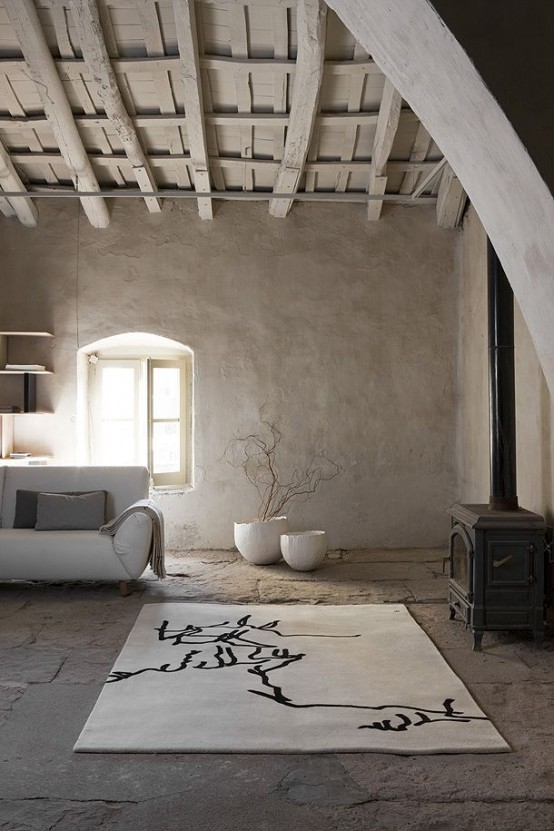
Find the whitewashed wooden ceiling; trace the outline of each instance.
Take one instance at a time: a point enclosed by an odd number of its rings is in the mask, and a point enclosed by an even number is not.
[[[94,227],[109,224],[109,198],[115,193],[143,199],[146,210],[159,212],[163,199],[176,195],[196,199],[201,218],[211,219],[219,198],[261,199],[274,217],[285,217],[297,199],[343,202],[356,200],[370,221],[379,219],[384,201],[436,204],[438,224],[451,229],[460,221],[467,196],[436,143],[382,72],[331,10],[319,0],[181,0],[0,0],[0,212],[29,226],[38,223],[37,200],[15,194],[80,195],[83,210]]]

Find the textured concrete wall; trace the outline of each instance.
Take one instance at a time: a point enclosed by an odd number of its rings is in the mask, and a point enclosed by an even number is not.
[[[55,407],[55,416],[17,418],[16,444],[37,451],[51,451],[59,462],[73,463],[75,452],[76,350],[96,339],[127,331],[145,331],[175,339],[195,350],[195,488],[189,492],[160,495],[167,520],[169,545],[186,547],[231,547],[233,521],[253,518],[257,509],[254,490],[221,458],[231,438],[255,429],[260,408],[281,430],[284,469],[322,449],[343,468],[340,476],[321,487],[312,499],[288,512],[295,528],[325,527],[332,547],[431,545],[443,544],[447,530],[444,510],[455,496],[454,403],[458,293],[455,251],[460,234],[436,228],[433,209],[391,209],[379,223],[368,223],[363,210],[354,206],[298,206],[286,221],[276,221],[259,205],[222,204],[213,222],[200,222],[193,203],[165,204],[162,215],[149,215],[140,201],[114,203],[110,228],[95,231],[82,216],[78,222],[76,202],[40,202],[40,227],[28,231],[12,220],[0,223],[5,303],[0,310],[0,328],[49,329],[55,333],[50,361],[57,374],[40,382],[42,403]]]
[[[461,314],[459,367],[460,373],[459,401],[458,450],[460,477],[460,499],[468,502],[489,500],[489,443],[487,325],[486,235],[475,212],[470,208],[464,224],[461,254]],[[521,506],[545,515],[551,523],[554,511],[552,461],[554,447],[552,439],[552,401],[528,329],[516,303],[515,310],[515,337],[518,495]]]

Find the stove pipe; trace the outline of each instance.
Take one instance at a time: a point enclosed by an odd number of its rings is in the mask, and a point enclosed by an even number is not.
[[[489,345],[489,396],[490,418],[490,483],[491,491],[489,506],[491,510],[518,510],[516,470],[516,427],[515,400],[513,292],[495,250],[488,240],[488,323]]]

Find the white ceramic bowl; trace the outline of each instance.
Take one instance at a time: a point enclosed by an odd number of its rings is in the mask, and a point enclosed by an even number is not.
[[[326,532],[318,530],[310,531],[281,533],[281,552],[285,560],[290,567],[299,571],[309,571],[318,567],[324,560],[327,550]]]
[[[244,558],[251,563],[258,565],[274,564],[281,559],[280,538],[281,534],[288,530],[288,521],[286,517],[276,517],[262,521],[254,521],[242,523],[234,523],[234,539],[236,547]]]

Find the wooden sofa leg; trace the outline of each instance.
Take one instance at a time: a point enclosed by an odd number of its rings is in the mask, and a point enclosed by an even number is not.
[[[125,597],[132,593],[131,592],[130,585],[128,581],[120,581],[119,584],[119,589],[121,597]]]

